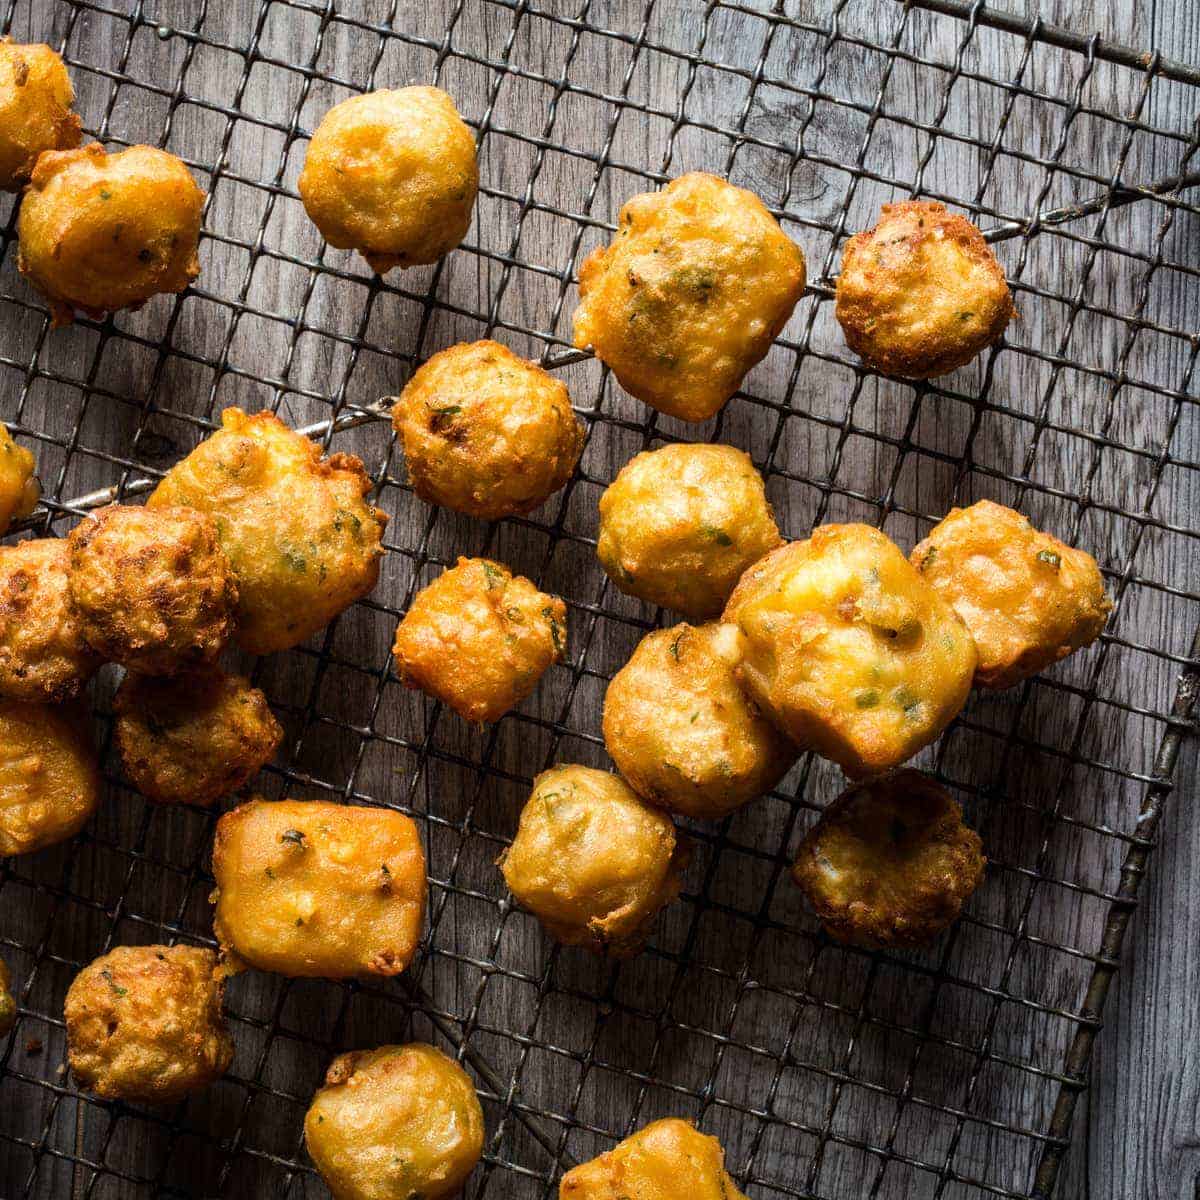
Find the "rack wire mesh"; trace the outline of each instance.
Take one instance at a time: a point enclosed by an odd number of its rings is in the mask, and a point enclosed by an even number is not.
[[[112,682],[101,678],[95,702],[108,770],[104,811],[70,848],[0,863],[0,944],[19,984],[20,1024],[0,1052],[0,1191],[7,1196],[322,1195],[298,1135],[303,1111],[331,1053],[348,1046],[425,1037],[460,1054],[484,1096],[489,1138],[470,1195],[549,1197],[561,1171],[660,1114],[693,1116],[722,1138],[734,1177],[756,1197],[1050,1195],[1103,1007],[1196,698],[1198,592],[1197,335],[1196,68],[957,0],[888,4],[641,0],[135,1],[3,3],[0,30],[59,46],[71,67],[88,133],[116,145],[148,140],[181,154],[208,191],[200,280],[185,296],[50,335],[46,310],[15,273],[15,205],[0,200],[0,416],[38,453],[46,501],[29,528],[60,535],[82,509],[139,493],[209,430],[225,404],[272,408],[336,448],[362,454],[392,519],[381,586],[307,647],[253,665],[290,735],[261,790],[400,807],[420,823],[431,863],[429,930],[415,966],[390,985],[242,977],[229,988],[237,1057],[227,1080],[170,1113],[99,1101],[77,1091],[63,1068],[62,997],[75,969],[115,943],[180,939],[211,945],[207,851],[214,813],[152,808],[125,787],[107,750]],[[806,757],[774,794],[717,827],[700,827],[689,885],[641,959],[615,968],[551,946],[505,895],[495,867],[533,773],[557,759],[605,764],[596,715],[606,681],[659,615],[611,591],[594,562],[595,498],[636,449],[677,438],[729,440],[751,451],[790,537],[828,519],[870,519],[909,545],[953,504],[990,495],[1097,552],[1118,605],[1101,643],[1013,693],[977,698],[923,762],[959,794],[993,861],[988,881],[956,928],[927,954],[867,954],[828,943],[784,877],[796,841],[840,784],[832,767]],[[628,196],[692,167],[713,170],[757,191],[807,251],[813,283],[782,338],[721,416],[697,429],[652,416],[568,343],[576,266]],[[434,349],[491,333],[562,371],[590,437],[569,489],[529,518],[485,526],[426,508],[410,494],[381,422],[381,401]],[[375,280],[351,255],[328,251],[304,219],[293,186],[308,133],[326,107],[354,91],[415,81],[446,86],[479,134],[482,194],[468,243],[439,266]],[[865,373],[841,343],[827,302],[840,244],[886,201],[919,193],[965,208],[1001,249],[1023,318],[982,363],[917,387]],[[391,631],[415,590],[459,553],[493,552],[569,601],[570,656],[514,715],[478,734],[399,686],[387,662]]]

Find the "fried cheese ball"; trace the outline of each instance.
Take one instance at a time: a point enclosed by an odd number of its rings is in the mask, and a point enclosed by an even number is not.
[[[693,172],[677,178],[661,191],[633,196],[620,210],[617,235],[609,246],[595,249],[580,268],[580,302],[574,314],[574,345],[594,350],[628,393],[668,415],[696,423],[712,417],[737,390],[745,374],[765,356],[803,293],[806,277],[804,256],[754,194],[707,173]]]
[[[436,1200],[458,1194],[482,1154],[485,1129],[482,1109],[470,1078],[458,1064],[430,1045],[412,1043],[344,1054],[335,1058],[305,1117],[304,1131],[307,1148],[320,1174],[336,1200]]]
[[[1103,629],[1112,606],[1094,557],[1034,528],[1026,517],[1007,507],[985,500],[964,509],[954,508],[911,553],[911,561],[926,581],[957,611],[974,638],[979,656],[974,682],[988,688],[1008,688],[1094,641]]]
[[[653,1122],[618,1144],[614,1149],[570,1170],[560,1181],[559,1200],[747,1200],[724,1168],[724,1151],[717,1138],[699,1133],[691,1122],[673,1117]]]
[[[96,809],[100,796],[100,771],[86,712],[72,704],[58,707],[0,700],[0,858],[30,853],[67,840],[80,831]]]
[[[32,513],[40,497],[40,489],[34,474],[36,464],[33,453],[15,443],[4,424],[0,422],[0,536],[4,535],[11,523]]]
[[[922,379],[943,375],[970,361],[1003,333],[1015,310],[1003,270],[977,228],[966,218],[933,201],[908,201],[883,206],[880,220],[873,229],[855,235],[846,244],[836,290],[836,314],[849,346],[871,367],[890,374]]]
[[[18,191],[29,179],[39,155],[44,151],[69,149],[78,146],[81,137],[79,117],[72,111],[74,91],[66,68],[60,56],[45,44],[17,44],[6,38],[0,41],[0,191]]]
[[[561,599],[540,592],[532,582],[492,560],[459,557],[457,564],[418,592],[397,629],[393,650],[397,674],[405,687],[419,689],[446,704],[465,720],[476,723],[493,723],[532,693],[549,665],[562,660],[566,647],[566,606]]]
[[[11,976],[6,963],[0,958],[0,1038],[4,1037],[11,1031],[15,1024],[18,1016],[16,1000],[11,991]]]
[[[979,835],[963,824],[961,808],[940,784],[914,770],[903,770],[847,790],[830,805],[803,842],[792,872],[827,932],[837,940],[870,948],[925,946],[957,919],[965,901],[981,882],[986,864]]]
[[[436,87],[412,86],[396,90],[380,90],[345,100],[328,111],[313,134],[297,186],[306,212],[330,246],[358,251],[378,275],[395,268],[433,263],[461,243],[469,226],[478,187],[478,169],[474,136],[461,118],[451,97]]]
[[[79,1085],[104,1098],[162,1104],[176,1101],[211,1084],[228,1070],[235,1050],[222,1013],[223,985],[214,951],[190,946],[118,946],[80,971],[68,990],[65,1006],[69,1064]]]
[[[67,539],[47,538],[23,541],[13,546],[0,546],[0,697],[31,702],[59,703],[76,697],[102,663],[83,638],[81,623],[70,602],[68,583],[69,549]]]
[[[114,736],[127,776],[140,793],[153,801],[206,806],[241,789],[273,756],[283,735],[263,693],[246,679],[213,666],[168,679],[127,673],[114,699]]]
[[[298,645],[375,587],[387,516],[364,500],[372,484],[357,456],[339,453],[324,458],[318,445],[266,411],[249,416],[234,407],[222,413],[222,427],[170,470],[146,503],[150,509],[183,504],[209,514],[216,523],[218,539],[232,566],[238,587],[237,643],[250,654],[266,654]]]
[[[720,444],[670,444],[637,455],[627,463],[600,498],[597,554],[603,569],[619,590],[644,601],[682,613],[694,622],[718,617],[743,572],[782,542],[760,475],[745,452]]]
[[[566,484],[582,452],[585,430],[572,411],[566,386],[535,364],[522,359],[497,342],[487,340],[455,346],[434,355],[414,373],[392,410],[392,423],[401,440],[413,489],[422,500],[489,521],[533,510]]]
[[[679,894],[688,855],[687,845],[664,813],[645,804],[621,779],[611,773],[576,765],[558,765],[540,774],[520,818],[516,836],[499,861],[505,880],[517,903],[534,914],[557,941],[616,958],[632,957],[642,949],[655,916]]]
[[[75,309],[97,318],[110,311],[139,307],[156,294],[182,292],[199,273],[198,244],[204,195],[179,157],[144,144],[108,155],[96,142],[78,149],[47,152],[38,159],[18,215],[19,269],[49,302],[56,325],[70,324]]]
[[[603,731],[606,748],[624,779],[645,800],[688,817],[720,819],[775,786],[797,758],[797,750],[758,709],[735,682],[734,668],[739,654],[737,632],[732,626],[713,624],[696,627],[685,624],[647,634],[608,686],[604,702]]]
[[[99,656],[142,674],[165,675],[210,663],[219,655],[233,633],[238,591],[231,565],[218,540],[215,523],[209,515],[189,508],[111,505],[86,518],[70,535],[69,594],[85,640]]]
[[[724,619],[737,625],[743,639],[737,678],[770,717],[801,746],[809,747],[840,765],[851,778],[862,778],[895,767],[935,739],[965,704],[977,660],[971,635],[948,603],[927,586],[896,545],[882,532],[864,524],[818,526],[809,539],[784,545],[747,572],[730,599]]]
[[[402,814],[386,809],[310,801],[269,801],[254,799],[223,815],[217,824],[213,855],[215,932],[224,953],[234,963],[290,976],[342,978],[360,975],[391,976],[402,972],[415,954],[423,919],[426,885],[425,858],[414,822]]]

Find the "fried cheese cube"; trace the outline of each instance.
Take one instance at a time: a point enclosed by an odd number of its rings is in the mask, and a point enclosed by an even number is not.
[[[723,620],[736,625],[742,637],[738,679],[760,706],[798,745],[809,747],[840,765],[852,779],[881,773],[906,760],[937,738],[966,702],[976,661],[973,639],[950,605],[923,581],[896,545],[883,532],[863,524],[818,526],[809,539],[783,545],[747,572],[731,597]]]
[[[4,535],[11,523],[32,514],[40,497],[40,488],[34,474],[36,465],[33,454],[25,448],[16,444],[5,425],[0,421],[0,536]]]
[[[1015,685],[1098,638],[1113,607],[1094,557],[1034,528],[1026,517],[1007,507],[985,500],[964,509],[954,508],[913,551],[910,559],[925,581],[954,608],[974,637],[979,657],[974,682],[987,688],[1003,688]]]
[[[593,349],[628,393],[664,413],[691,422],[703,421],[714,415],[738,389],[745,374],[765,356],[803,293],[806,277],[804,256],[754,194],[708,173],[692,172],[675,179],[661,191],[636,195],[621,208],[615,240],[593,251],[580,267],[580,302],[574,314],[574,345]]]
[[[44,44],[19,44],[7,38],[0,40],[0,190],[19,191],[29,179],[39,155],[45,151],[70,149],[78,146],[81,136],[79,116],[73,111],[74,92],[65,64],[52,48]]]
[[[343,1054],[334,1060],[307,1113],[304,1125],[306,1145],[319,1173],[337,1200],[437,1200],[458,1194],[481,1156],[485,1131],[482,1109],[472,1082],[461,1066],[430,1045],[412,1043]]]
[[[402,814],[387,809],[308,801],[254,799],[223,815],[217,825],[213,854],[215,933],[224,953],[235,963],[294,977],[393,976],[405,969],[416,951],[423,919],[426,885],[425,858],[414,822]]]

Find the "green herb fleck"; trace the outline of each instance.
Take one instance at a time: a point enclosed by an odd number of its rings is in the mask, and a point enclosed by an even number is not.
[[[514,606],[506,609],[505,612],[506,617],[514,624],[524,624],[524,619],[523,614],[519,608]]]
[[[300,849],[306,849],[306,836],[304,832],[296,829],[288,829],[283,832],[281,836],[281,840],[289,843]]]
[[[938,548],[934,546],[928,549],[922,558],[918,569],[923,572],[934,560],[938,553]]]
[[[672,656],[678,663],[679,660],[679,646],[687,631],[685,630],[679,633],[673,641],[669,649]]]
[[[114,994],[119,997],[123,997],[128,994],[128,989],[117,984],[114,980],[110,970],[106,968],[101,971],[102,977],[107,981]]]
[[[700,714],[698,710],[692,714],[690,718],[689,724],[694,724],[698,718]]]
[[[879,701],[878,691],[870,690],[859,692],[855,698],[855,704],[858,709],[869,709],[878,705]]]
[[[111,200],[112,196],[111,192],[106,189],[102,189],[99,194],[99,196],[102,201],[106,201]]]
[[[968,320],[974,316],[973,311],[961,311],[956,315],[960,321],[964,321]]]
[[[482,565],[485,574],[487,590],[490,591],[498,587],[502,587],[504,583],[504,573],[489,561],[484,560]]]
[[[1056,569],[1060,568],[1061,562],[1061,556],[1055,552],[1048,550],[1040,550],[1036,556],[1039,561],[1043,562]]]
[[[705,524],[701,524],[701,530],[702,534],[721,546],[731,546],[734,540],[722,529]]]
[[[295,923],[296,927],[301,927],[304,925],[304,921],[303,917],[297,916]]]
[[[307,566],[307,562],[306,558],[291,547],[285,547],[282,552],[282,556],[284,561],[291,570],[297,573],[305,573]]]
[[[272,868],[268,866],[265,870],[265,874],[267,878],[272,880],[275,879],[275,874]]]
[[[553,646],[556,654],[562,654],[564,650],[562,634],[559,624],[554,615],[553,607],[547,606],[542,609],[542,615],[548,619],[549,623]]]

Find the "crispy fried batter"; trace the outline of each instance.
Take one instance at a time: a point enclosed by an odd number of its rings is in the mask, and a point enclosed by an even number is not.
[[[532,362],[524,361],[500,344],[487,340],[452,347],[433,356],[410,379],[392,411],[392,422],[401,439],[413,489],[423,500],[488,520],[531,511],[566,484],[580,456],[586,431],[573,413],[565,385]]]
[[[0,40],[0,190],[17,191],[28,181],[38,157],[43,151],[68,149],[78,146],[81,137],[79,117],[72,111],[74,92],[67,70],[60,56],[45,44],[17,44],[6,38]]]
[[[108,155],[96,142],[78,149],[46,152],[38,159],[21,207],[18,224],[20,243],[19,268],[50,303],[56,325],[69,324],[77,308],[94,317],[123,308],[138,308],[155,294],[182,292],[199,273],[198,244],[204,195],[181,160],[163,150],[140,145]]]
[[[161,1104],[175,1101],[212,1083],[227,1071],[233,1058],[233,1042],[222,1017],[223,983],[217,972],[217,956],[210,950],[187,946],[120,946],[92,962],[75,977],[66,996],[65,1011],[70,1067],[79,1085],[102,1097]]]
[[[238,592],[229,560],[218,542],[215,523],[207,514],[189,508],[111,505],[88,517],[70,534],[69,594],[85,640],[100,657],[144,674],[167,675],[213,662],[233,634]]]
[[[393,976],[405,969],[416,951],[423,918],[426,884],[425,859],[415,825],[407,816],[387,809],[290,800],[277,802],[254,799],[225,814],[218,822],[213,853],[215,934],[230,961],[290,976],[340,978],[358,975]]]
[[[228,674],[214,666],[169,679],[127,674],[115,697],[114,737],[127,775],[140,793],[157,802],[208,805],[241,789],[274,755],[283,733],[262,692],[241,676]]]
[[[712,175],[695,171],[675,179],[663,191],[633,196],[621,209],[617,233],[611,245],[595,249],[580,267],[580,303],[574,314],[574,345],[591,349],[611,368],[626,391],[664,413],[689,421],[702,421],[714,415],[736,391],[746,373],[763,358],[789,318],[805,287],[805,258],[755,195]]]
[[[434,87],[412,86],[396,90],[380,90],[345,100],[326,112],[312,137],[297,186],[308,215],[331,246],[359,251],[376,273],[382,274],[394,268],[432,263],[457,246],[467,232],[479,183],[475,141],[448,94]]]
[[[653,1122],[618,1144],[614,1149],[569,1171],[560,1181],[559,1200],[747,1200],[724,1168],[724,1152],[717,1138],[699,1133],[691,1122],[673,1117]]]
[[[697,628],[684,624],[647,634],[609,685],[604,702],[603,731],[606,747],[622,776],[640,796],[673,812],[696,818],[721,818],[770,789],[784,776],[799,752],[767,719],[735,682],[733,666],[738,654],[737,633],[732,626],[711,624]]]
[[[793,873],[827,932],[838,940],[872,948],[923,946],[957,920],[963,904],[982,880],[986,862],[978,835],[963,824],[961,808],[937,782],[915,771],[906,770],[848,789],[828,808],[802,843]]]
[[[1105,593],[1103,578],[1093,556],[1034,528],[1025,516],[986,499],[965,509],[953,509],[912,552],[911,561],[925,580],[959,613],[975,640],[979,658],[974,682],[988,688],[1008,688],[1097,639],[1113,606]]]
[[[29,515],[34,510],[40,496],[40,488],[34,474],[36,464],[33,454],[27,449],[16,444],[4,424],[0,422],[0,537],[6,532],[12,522]]]
[[[888,536],[864,524],[818,526],[808,540],[783,545],[747,572],[731,597],[723,620],[736,624],[744,640],[738,678],[767,714],[797,742],[840,764],[852,779],[879,773],[899,764],[935,739],[965,704],[977,656],[970,634],[948,603],[928,586]]]
[[[846,244],[836,290],[836,315],[850,347],[870,366],[889,374],[928,379],[961,367],[1001,336],[1015,311],[1004,273],[978,229],[963,216],[948,212],[942,204],[927,200],[883,205],[881,218],[873,229],[855,235]]]
[[[561,599],[539,592],[533,583],[496,561],[459,557],[457,564],[418,592],[397,630],[393,651],[397,673],[405,687],[418,688],[445,703],[468,722],[494,722],[532,693],[549,664],[562,660],[566,647],[566,607]]]
[[[358,457],[337,453],[325,459],[316,443],[289,428],[269,411],[249,416],[234,407],[222,413],[222,428],[203,442],[169,472],[146,503],[150,509],[182,504],[210,514],[216,523],[218,537],[236,576],[239,592],[237,641],[249,653],[264,654],[293,647],[324,626],[351,604],[370,592],[377,583],[386,515],[364,501],[372,485]]]
[[[763,481],[747,454],[731,446],[718,444],[670,444],[653,451],[642,452],[627,463],[599,500],[600,522],[597,551],[603,569],[622,592],[681,613],[697,622],[718,616],[743,571],[782,542],[772,509],[766,498]]]
[[[0,1038],[4,1037],[11,1031],[15,1024],[18,1016],[16,1001],[11,990],[11,977],[7,964],[0,958]]]
[[[83,639],[81,624],[70,603],[68,587],[69,550],[67,540],[48,538],[24,541],[12,546],[0,546],[0,697],[33,702],[60,702],[74,698],[100,666],[100,660]]]
[[[304,1120],[305,1142],[316,1167],[336,1200],[435,1200],[457,1195],[481,1156],[485,1129],[482,1109],[472,1082],[462,1067],[430,1045],[415,1043],[342,1054],[331,1063],[323,1086],[316,1094]]]
[[[646,805],[617,775],[577,765],[559,765],[539,775],[520,818],[516,837],[499,861],[508,887],[517,901],[534,914],[557,941],[616,958],[630,957],[641,951],[655,915],[678,895],[689,849],[666,814]]]

